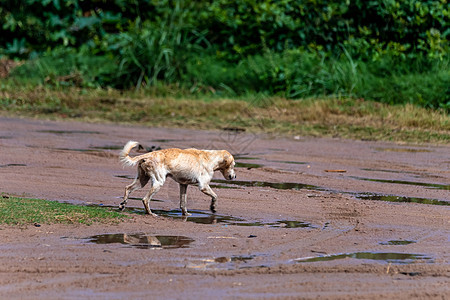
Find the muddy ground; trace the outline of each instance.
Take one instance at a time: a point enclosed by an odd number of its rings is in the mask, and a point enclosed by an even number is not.
[[[0,298],[66,299],[168,298],[174,299],[233,298],[377,299],[450,298],[449,204],[450,162],[450,146],[404,145],[382,142],[294,137],[285,138],[230,131],[218,132],[30,120],[0,117],[0,190],[3,194],[35,197],[84,205],[118,206],[124,188],[135,174],[135,168],[123,168],[118,161],[118,150],[131,138],[148,147],[174,147],[225,148],[238,155],[237,182],[224,182],[218,172],[212,185],[219,197],[217,214],[213,215],[208,211],[210,200],[194,187],[188,187],[188,208],[194,215],[186,219],[181,218],[178,208],[178,185],[169,179],[150,205],[160,217],[144,216],[141,201],[130,200],[126,213],[132,218],[119,224],[83,225],[0,226]],[[137,198],[144,196],[145,189],[130,195]]]

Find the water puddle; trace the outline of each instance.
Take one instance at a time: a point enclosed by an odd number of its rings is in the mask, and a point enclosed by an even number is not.
[[[232,256],[230,260],[233,262],[247,262],[255,258],[257,256],[255,255],[246,255],[248,256],[242,255],[244,256]]]
[[[214,184],[210,184],[210,187],[214,189],[235,189],[239,188],[239,187],[224,185]]]
[[[183,236],[158,236],[148,235],[143,233],[131,234],[121,233],[116,234],[109,234],[95,235],[88,238],[87,239],[89,243],[102,244],[120,244],[127,245],[134,248],[143,249],[162,248],[166,249],[183,248],[188,248],[188,245],[194,241],[193,239]]]
[[[232,256],[224,256],[213,258],[207,258],[199,260],[194,260],[189,262],[185,267],[192,269],[204,269],[202,270],[211,269],[226,269],[230,270],[251,268],[256,266],[251,266],[251,263],[254,258],[256,258],[256,255],[234,255]]]
[[[306,162],[290,161],[274,160],[268,160],[269,162],[273,162],[287,164],[296,164],[303,165],[308,163]]]
[[[225,257],[227,256],[222,257],[218,257],[213,259],[205,259],[204,262],[216,263],[220,263],[239,262],[243,262],[245,263],[255,258],[257,256],[253,255],[248,255],[246,256],[237,256]]]
[[[236,162],[236,163],[235,167],[240,168],[248,168],[246,169],[260,168],[264,166],[262,164],[246,163]]]
[[[373,148],[377,151],[388,152],[406,152],[413,153],[428,152],[432,152],[431,150],[425,149],[404,148],[385,148],[380,147],[376,148]]]
[[[136,176],[134,175],[114,175],[114,177],[128,179],[132,179],[134,180]]]
[[[306,262],[316,262],[331,261],[350,258],[355,259],[371,260],[382,261],[390,263],[401,264],[408,264],[419,261],[423,261],[432,262],[431,257],[421,254],[395,253],[389,253],[367,252],[356,252],[354,253],[347,253],[328,255],[321,256],[315,257],[310,257],[294,259],[295,262],[305,263]]]
[[[150,141],[160,143],[166,143],[178,141],[184,141],[180,139],[153,139]]]
[[[384,195],[368,193],[363,193],[359,194],[354,194],[354,195],[357,199],[364,200],[384,201],[391,202],[416,203],[423,204],[437,205],[448,206],[450,205],[450,202],[441,200],[424,198],[410,197],[399,196],[391,195]]]
[[[213,214],[213,213],[197,210],[189,210],[190,216],[183,216],[180,210],[168,210],[170,211],[153,209],[151,211],[159,216],[168,217],[174,219],[178,219],[199,224],[217,224],[241,226],[267,226],[273,228],[317,228],[317,227],[307,222],[292,220],[279,220],[268,222],[260,221],[250,222],[244,219],[225,215]],[[142,208],[130,207],[126,207],[124,211],[130,213],[140,214],[144,215],[146,211]],[[102,207],[113,208],[119,208],[116,206],[111,206],[101,205]]]
[[[249,169],[256,168],[260,168],[266,166],[265,162],[280,164],[297,165],[304,165],[308,163],[306,162],[293,161],[283,160],[270,160],[262,158],[257,157],[241,156],[235,156],[236,162],[236,167],[240,167]],[[243,163],[239,161],[241,160],[258,160],[263,162],[261,163],[262,162],[254,163]],[[282,170],[284,169],[279,169]]]
[[[148,147],[150,146],[144,146],[140,144],[139,144],[137,149],[136,151],[140,153],[147,153],[155,151],[162,150],[162,148],[158,146],[153,146],[155,145]]]
[[[282,220],[280,221],[276,221],[278,222],[271,225],[270,226],[270,227],[274,227],[291,228],[316,228],[309,223],[300,221],[292,221],[286,220]]]
[[[84,152],[99,152],[99,150],[90,149],[74,148],[53,148],[53,149],[61,151],[67,151]]]
[[[392,240],[385,242],[381,242],[378,244],[383,245],[407,245],[411,244],[416,243],[416,241],[402,240]]]
[[[24,167],[28,165],[24,164],[14,163],[9,163],[11,164],[0,165],[0,167]]]
[[[59,135],[66,134],[101,134],[101,132],[95,131],[74,130],[38,130],[35,132],[46,133],[51,133]]]
[[[179,210],[164,211],[160,210],[152,210],[157,214],[162,216],[169,217],[176,219],[181,219],[199,224],[221,224],[225,225],[246,226],[255,226],[259,227],[266,226],[276,228],[316,228],[311,224],[306,222],[289,220],[282,220],[271,222],[266,222],[260,221],[250,222],[241,218],[234,217],[225,215],[220,215],[214,214],[207,212],[195,210],[188,211],[193,215],[187,217],[182,215]]]
[[[105,146],[102,146],[90,147],[91,149],[100,150],[122,150],[123,148],[123,146],[109,145]]]
[[[239,181],[237,180],[229,181],[221,179],[213,179],[212,182],[217,183],[228,186],[249,187],[268,187],[276,189],[285,190],[299,190],[303,189],[314,190],[325,190],[317,186],[305,184],[288,182],[282,183],[271,182],[259,181]]]
[[[427,183],[418,182],[406,181],[399,180],[379,179],[366,178],[362,177],[350,176],[348,177],[359,180],[377,182],[386,183],[401,184],[419,186],[423,186],[429,188],[439,189],[446,190],[450,190],[450,185],[439,184]]]
[[[377,169],[365,168],[360,169],[364,171],[375,172],[384,172],[391,173],[404,174],[409,173],[411,172],[400,171],[384,169]]]
[[[261,159],[257,157],[243,156],[236,155],[233,157],[237,160],[259,160]]]

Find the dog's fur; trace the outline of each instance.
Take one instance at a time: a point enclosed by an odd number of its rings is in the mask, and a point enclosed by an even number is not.
[[[167,177],[170,177],[180,184],[180,206],[183,215],[189,215],[186,208],[186,193],[188,185],[198,185],[199,189],[205,194],[211,197],[210,211],[215,212],[215,207],[217,196],[211,189],[209,185],[215,171],[219,170],[228,181],[236,178],[234,167],[235,164],[233,156],[226,150],[217,150],[179,149],[175,148],[160,150],[133,157],[129,156],[130,150],[140,144],[134,141],[129,141],[124,147],[119,156],[121,161],[124,165],[133,166],[137,164],[138,168],[137,176],[132,184],[126,186],[123,201],[119,206],[120,211],[124,209],[131,191],[144,187],[150,180],[151,186],[150,190],[142,200],[147,214],[157,216],[150,209],[149,204],[151,199],[163,185]]]

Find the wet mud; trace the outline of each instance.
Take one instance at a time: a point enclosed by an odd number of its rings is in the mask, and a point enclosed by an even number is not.
[[[3,197],[13,195],[117,209],[125,188],[136,177],[135,169],[121,166],[117,156],[127,140],[138,140],[143,146],[131,155],[173,147],[229,150],[235,153],[237,181],[226,181],[218,171],[210,185],[218,196],[217,213],[209,212],[210,199],[193,186],[188,188],[187,208],[192,215],[188,217],[180,215],[178,184],[169,179],[149,204],[158,217],[145,216],[141,199],[150,187],[133,192],[124,213],[130,217],[121,223],[83,225],[79,224],[44,224],[25,226],[0,225],[0,299],[72,299],[163,298],[277,299],[292,298],[319,299],[444,299],[450,297],[450,254],[448,247],[450,216],[449,204],[450,162],[448,145],[397,145],[392,143],[330,139],[265,136],[231,128],[226,131],[203,131],[47,121],[0,117],[0,191]]]

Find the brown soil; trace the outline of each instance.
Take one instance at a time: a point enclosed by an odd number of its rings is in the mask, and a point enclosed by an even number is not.
[[[0,299],[21,298],[45,299],[106,298],[268,298],[373,299],[450,298],[449,206],[450,146],[402,145],[380,142],[308,138],[279,138],[232,131],[217,132],[14,119],[0,117],[0,192],[11,195],[27,196],[74,203],[118,206],[125,186],[135,174],[134,168],[123,168],[118,161],[118,150],[129,140],[136,140],[147,146],[171,147],[224,148],[238,154],[237,180],[234,185],[217,182],[213,188],[219,197],[216,215],[208,215],[209,199],[194,187],[188,188],[188,207],[195,217],[184,220],[178,216],[178,185],[169,179],[150,205],[161,216],[156,218],[127,211],[132,218],[119,224],[69,225],[48,225],[20,227],[0,226]],[[180,240],[171,247],[155,247],[155,236],[184,236],[189,243],[185,244]],[[92,243],[89,237],[113,233],[124,243]],[[368,200],[360,197],[378,198],[390,194],[390,200],[411,200],[422,202],[431,199],[442,205]],[[130,200],[128,206],[142,212],[142,202]],[[142,198],[147,188],[130,195]]]

